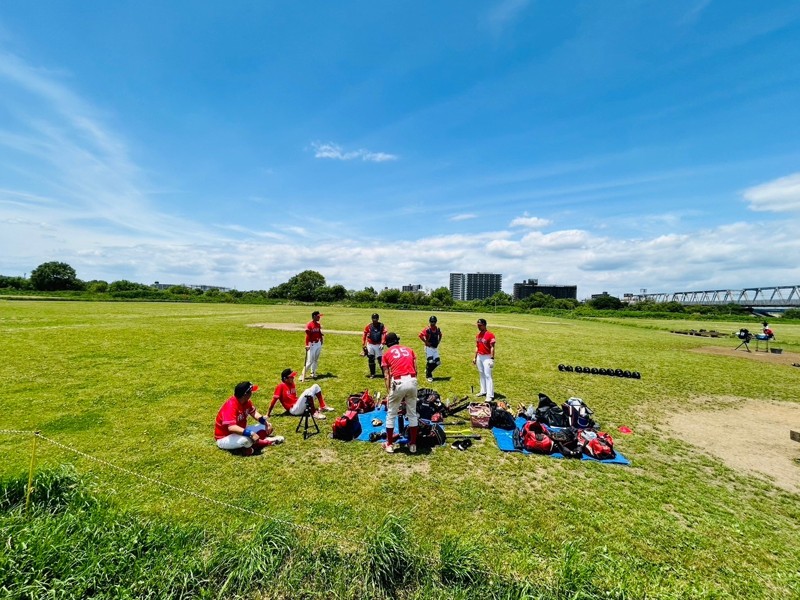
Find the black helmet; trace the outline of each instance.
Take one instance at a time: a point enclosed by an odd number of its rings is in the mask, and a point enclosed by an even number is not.
[[[377,313],[373,313],[371,317],[373,319],[379,319],[379,314]]]
[[[437,321],[437,317],[435,316],[430,316],[429,321],[431,323],[436,323]]]
[[[386,335],[385,342],[386,346],[390,347],[399,343],[400,339],[398,335],[394,332],[390,332]]]

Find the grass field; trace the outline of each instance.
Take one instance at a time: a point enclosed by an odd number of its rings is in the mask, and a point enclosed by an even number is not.
[[[704,597],[779,598],[800,597],[800,506],[797,495],[782,491],[763,479],[738,473],[677,439],[664,423],[673,410],[691,410],[696,399],[719,398],[724,405],[743,399],[797,401],[800,369],[690,351],[703,346],[736,346],[736,339],[676,336],[671,329],[755,330],[753,322],[686,322],[647,320],[582,320],[524,315],[437,313],[444,337],[435,387],[444,398],[465,396],[479,381],[472,363],[476,317],[484,316],[497,337],[496,390],[513,404],[533,402],[540,391],[559,403],[574,395],[584,399],[612,435],[621,424],[633,429],[633,436],[614,435],[618,448],[633,464],[628,467],[500,453],[488,438],[462,454],[447,447],[418,455],[385,455],[377,445],[339,442],[320,435],[304,441],[295,431],[296,418],[274,417],[277,433],[287,437],[286,443],[251,458],[233,457],[215,448],[212,435],[215,413],[239,380],[250,380],[262,386],[253,401],[264,412],[283,367],[302,368],[303,333],[247,326],[256,323],[305,324],[313,307],[0,301],[1,430],[36,430],[66,446],[126,470],[121,471],[40,439],[37,448],[37,469],[68,463],[95,480],[99,491],[121,509],[221,531],[252,527],[254,516],[207,501],[200,495],[303,526],[299,535],[319,536],[346,550],[363,544],[362,532],[382,528],[388,514],[403,515],[411,537],[423,547],[435,548],[441,540],[470,540],[492,572],[542,579],[562,567],[565,552],[576,553],[595,587],[617,597]],[[348,394],[383,382],[366,379],[367,363],[360,355],[360,332],[369,321],[370,310],[327,307],[321,324],[327,333],[320,366],[326,399],[340,412]],[[24,476],[30,460],[31,435],[0,434],[0,475]],[[408,345],[421,353],[417,333],[426,325],[429,312],[381,311],[382,320]],[[561,373],[558,363],[638,370],[642,380]],[[800,352],[800,326],[774,324],[781,348]],[[186,495],[140,477],[150,477],[192,492]],[[770,440],[744,440],[755,451]]]

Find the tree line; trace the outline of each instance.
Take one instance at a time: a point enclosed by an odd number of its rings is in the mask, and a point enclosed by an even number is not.
[[[6,295],[18,293],[52,293],[87,299],[98,299],[247,303],[302,302],[331,303],[352,303],[357,305],[447,308],[453,310],[490,310],[504,312],[522,312],[535,309],[547,309],[585,313],[589,311],[621,311],[634,316],[644,316],[655,313],[676,315],[688,314],[705,316],[749,314],[745,308],[735,304],[717,307],[701,306],[686,307],[677,302],[657,303],[650,301],[626,303],[613,296],[602,296],[583,302],[573,299],[557,299],[552,296],[538,292],[524,299],[516,300],[510,295],[501,291],[486,299],[467,301],[455,301],[448,288],[443,286],[428,292],[417,291],[412,292],[389,288],[378,291],[368,286],[361,290],[349,290],[339,284],[329,285],[323,275],[313,270],[305,270],[293,276],[287,281],[267,290],[253,290],[249,291],[210,289],[205,290],[176,285],[163,290],[151,285],[122,280],[109,282],[101,280],[82,281],[78,278],[74,268],[63,262],[52,261],[41,264],[32,271],[29,278],[0,275],[0,288]],[[794,309],[785,312],[786,318],[800,318],[800,310]]]

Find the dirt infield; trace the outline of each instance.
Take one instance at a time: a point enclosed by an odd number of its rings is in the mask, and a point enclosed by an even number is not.
[[[687,412],[674,415],[669,421],[669,425],[674,434],[685,441],[720,459],[734,470],[766,477],[774,485],[791,492],[800,493],[800,444],[790,439],[789,430],[800,431],[800,404],[783,402],[745,400],[732,398],[705,398],[694,401],[698,405],[711,404],[717,407],[721,404],[728,408]]]
[[[246,325],[249,327],[286,331],[294,331],[301,332],[305,331],[305,324],[289,323],[256,323]],[[362,331],[335,330],[326,328],[323,333],[330,333],[350,335],[362,335]]]

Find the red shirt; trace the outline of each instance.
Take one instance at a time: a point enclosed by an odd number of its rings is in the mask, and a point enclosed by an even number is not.
[[[483,332],[479,332],[476,336],[476,341],[477,353],[480,355],[491,355],[493,346],[495,345],[495,335],[488,330]]]
[[[221,407],[217,415],[215,423],[215,439],[220,439],[225,437],[230,434],[228,427],[233,424],[245,429],[247,422],[247,415],[254,415],[256,409],[250,400],[244,403],[240,402],[235,396],[231,396]]]
[[[416,356],[413,350],[404,346],[399,345],[395,345],[384,351],[382,359],[382,366],[389,369],[390,373],[393,378],[398,378],[402,376],[409,375],[416,377]]]
[[[305,332],[306,336],[305,341],[306,345],[316,342],[321,342],[324,334],[322,332],[320,323],[312,320],[307,324]]]
[[[276,386],[271,404],[267,414],[271,414],[273,408],[277,401],[279,401],[285,410],[289,411],[297,402],[297,390],[295,385],[290,386],[283,381]]]

